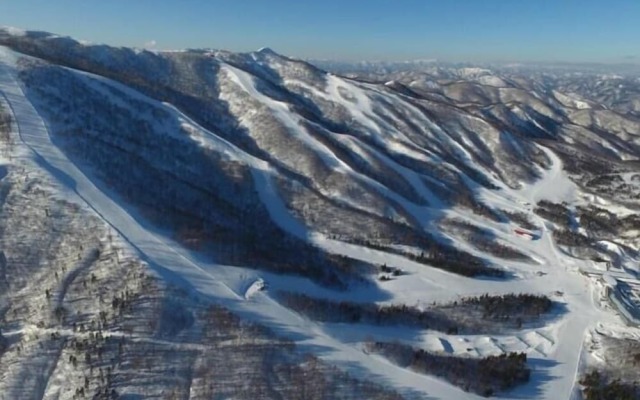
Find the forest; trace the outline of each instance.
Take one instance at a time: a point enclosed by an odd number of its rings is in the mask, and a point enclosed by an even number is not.
[[[525,353],[504,353],[500,355],[477,358],[437,354],[398,343],[376,342],[368,342],[365,346],[366,351],[383,356],[395,364],[422,374],[433,375],[442,378],[466,391],[473,392],[488,397],[528,382],[532,373],[527,364],[527,357]]]

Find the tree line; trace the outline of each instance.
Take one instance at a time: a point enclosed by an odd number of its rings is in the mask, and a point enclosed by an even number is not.
[[[396,365],[423,374],[433,375],[446,380],[468,392],[473,392],[486,397],[490,397],[501,391],[506,391],[529,381],[532,372],[527,365],[527,357],[525,353],[518,353],[514,352],[480,358],[475,358],[437,354],[400,343],[378,342],[368,342],[365,346],[366,351],[383,356]]]

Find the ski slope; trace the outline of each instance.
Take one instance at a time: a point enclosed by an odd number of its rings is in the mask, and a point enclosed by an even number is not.
[[[279,334],[294,339],[300,347],[352,373],[393,387],[404,394],[444,400],[482,399],[438,379],[393,366],[384,359],[363,353],[359,344],[369,336],[391,339],[402,336],[403,329],[335,326],[314,323],[280,305],[261,289],[265,282],[271,288],[304,287],[309,294],[328,295],[325,290],[304,279],[278,276],[235,267],[203,262],[143,222],[139,215],[71,161],[52,141],[47,126],[23,91],[17,77],[16,54],[5,48],[0,48],[0,91],[9,105],[17,123],[22,144],[22,160],[53,178],[59,185],[62,195],[89,208],[116,231],[136,254],[164,278],[189,287],[241,316],[271,328]],[[418,346],[454,354],[468,354],[467,349],[480,356],[508,351],[527,351],[534,369],[531,383],[502,396],[506,398],[569,399],[573,394],[585,334],[597,322],[616,322],[611,315],[600,310],[593,300],[593,288],[587,279],[577,273],[579,262],[558,252],[543,220],[530,213],[541,229],[541,241],[523,241],[512,234],[510,229],[496,223],[486,225],[499,239],[516,245],[540,261],[538,265],[512,263],[510,267],[517,278],[511,281],[476,280],[423,266],[400,256],[345,243],[311,233],[289,213],[272,182],[273,172],[260,162],[248,159],[261,198],[273,219],[283,228],[299,237],[306,238],[327,251],[378,264],[388,263],[407,271],[409,275],[387,283],[384,288],[393,296],[387,301],[410,304],[446,301],[461,296],[518,292],[552,293],[562,291],[561,301],[566,304],[567,312],[543,328],[524,330],[515,334],[499,336],[450,336],[435,332],[422,332],[412,341]],[[509,208],[547,198],[558,199],[576,195],[572,190],[554,191],[549,188],[566,187],[568,181],[558,157],[543,148],[553,165],[538,183],[519,190],[505,189],[499,193],[483,189],[481,195],[489,204]],[[304,134],[284,105],[270,104],[277,116],[304,140]],[[229,67],[228,71],[246,91],[255,96],[253,84],[245,74]],[[384,158],[385,163],[407,177],[426,199],[432,195],[405,170]],[[428,219],[428,209],[417,207],[401,198],[394,198],[422,220]],[[328,152],[324,159],[328,165],[348,169]],[[450,214],[470,219],[475,217],[450,209]],[[367,295],[356,292],[347,294],[351,299]],[[184,123],[203,131],[184,116]],[[502,264],[503,260],[495,259],[496,264]]]
[[[52,143],[45,123],[25,96],[16,79],[16,67],[10,63],[13,56],[9,50],[1,49],[0,56],[3,60],[0,70],[0,90],[8,102],[18,126],[20,137],[24,144],[31,152],[32,161],[43,169],[66,189],[65,194],[69,200],[83,203],[117,231],[121,236],[141,258],[167,279],[183,279],[198,292],[227,307],[237,314],[273,328],[278,333],[291,337],[306,338],[298,343],[303,349],[310,350],[320,348],[327,349],[316,355],[359,375],[358,370],[364,369],[372,375],[383,377],[384,383],[400,388],[407,388],[442,398],[455,399],[477,398],[444,382],[395,367],[380,359],[372,359],[357,348],[334,339],[323,333],[321,329],[264,295],[255,295],[256,301],[247,302],[243,295],[232,290],[229,285],[236,282],[225,282],[231,274],[224,274],[224,267],[217,265],[202,265],[192,260],[186,251],[142,226],[137,219],[99,188],[84,174]]]

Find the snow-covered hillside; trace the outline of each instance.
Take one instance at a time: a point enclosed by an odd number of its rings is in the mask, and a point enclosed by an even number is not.
[[[1,238],[0,269],[0,398],[212,398],[412,398],[469,399],[482,397],[564,399],[580,397],[582,372],[599,367],[597,345],[623,333],[636,335],[615,309],[616,283],[633,286],[638,270],[637,168],[640,122],[574,90],[568,92],[511,73],[475,68],[451,69],[445,78],[395,73],[378,83],[336,75],[266,49],[246,54],[204,51],[156,53],[87,45],[45,33],[0,31],[0,145]]]

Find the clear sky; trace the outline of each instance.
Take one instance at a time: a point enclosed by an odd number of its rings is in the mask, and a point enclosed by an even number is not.
[[[171,49],[204,47],[240,51],[254,50],[266,45],[283,54],[305,58],[388,60],[426,59],[486,61],[640,62],[640,0],[44,0],[0,0],[0,25],[48,31],[98,43],[140,47],[153,44],[160,49]]]

